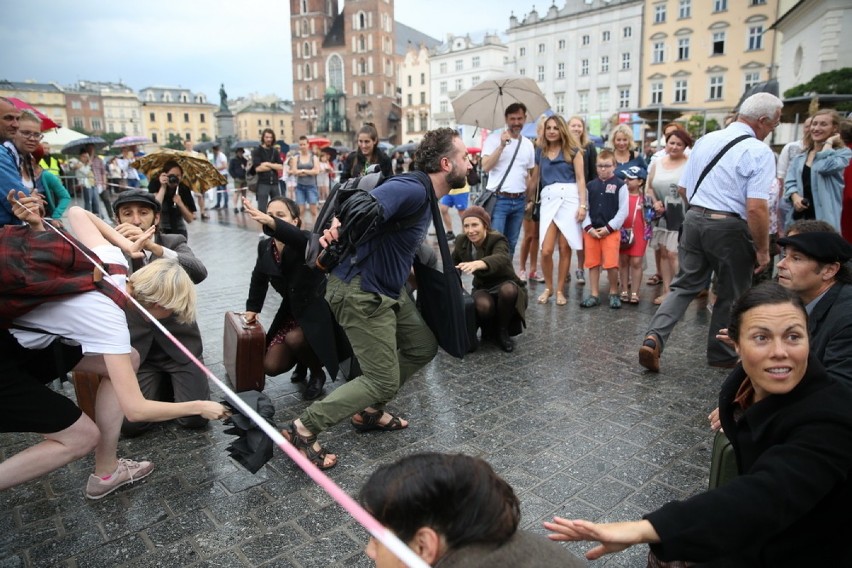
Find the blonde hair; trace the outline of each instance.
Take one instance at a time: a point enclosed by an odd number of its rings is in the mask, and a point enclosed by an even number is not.
[[[196,294],[195,287],[189,276],[176,259],[163,258],[154,261],[138,270],[134,271],[128,280],[132,287],[132,294],[134,298],[146,307],[155,304],[164,309],[170,310],[179,323],[189,324],[196,320]]]
[[[546,126],[549,121],[554,121],[561,138],[556,143],[562,151],[563,156],[566,161],[572,160],[577,152],[581,149],[579,142],[573,134],[569,131],[567,123],[560,115],[552,115],[543,120],[541,124],[541,133],[536,142],[539,148],[544,152],[551,145],[546,138],[544,132]]]
[[[583,127],[583,131],[581,136],[578,140],[581,148],[586,148],[591,143],[586,126],[585,120],[579,115],[574,115],[567,120],[566,124],[570,124],[571,121],[576,120],[580,122]]]
[[[831,120],[835,130],[835,133],[839,131],[840,125],[842,118],[840,114],[836,110],[827,108],[817,110],[807,118],[812,119],[820,115],[828,115]],[[803,148],[808,151],[812,150],[814,147],[814,142],[809,132],[803,137]]]
[[[630,151],[635,150],[636,146],[633,137],[633,132],[630,127],[623,123],[617,125],[611,132],[610,140],[612,148],[614,148],[614,142],[617,135],[622,134],[626,136],[628,140],[628,150]]]

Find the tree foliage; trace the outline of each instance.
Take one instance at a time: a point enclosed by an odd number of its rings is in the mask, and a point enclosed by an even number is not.
[[[184,150],[184,143],[182,139],[179,134],[173,133],[169,133],[168,138],[168,142],[162,147],[178,150]]]
[[[816,75],[809,81],[789,89],[784,92],[784,97],[788,98],[804,96],[810,93],[818,94],[847,94],[852,93],[852,68],[848,67],[826,72]]]
[[[706,131],[704,122],[706,118],[701,114],[696,114],[689,117],[687,121],[686,128],[691,137],[696,140],[704,134],[721,129],[720,128],[720,123],[714,118],[708,119],[706,123]]]

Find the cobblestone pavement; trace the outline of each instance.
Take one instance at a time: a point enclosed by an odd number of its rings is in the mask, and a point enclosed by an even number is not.
[[[483,457],[514,486],[522,503],[522,526],[542,533],[541,522],[555,515],[604,521],[634,519],[672,499],[687,497],[706,487],[712,438],[705,418],[714,405],[725,373],[704,365],[704,346],[709,312],[697,301],[671,337],[660,374],[645,374],[637,362],[637,351],[657,293],[643,284],[638,307],[579,309],[583,288],[571,282],[567,307],[534,303],[544,284],[530,283],[529,326],[510,355],[489,344],[460,361],[442,353],[403,387],[389,408],[412,421],[403,432],[358,434],[344,422],[321,436],[320,441],[340,458],[329,476],[353,495],[376,466],[417,451],[462,452]],[[90,456],[45,477],[0,494],[0,566],[263,566],[267,567],[372,566],[362,551],[368,535],[280,452],[255,476],[229,460],[224,449],[232,439],[218,422],[205,431],[185,431],[167,423],[140,438],[120,441],[120,455],[154,461],[158,469],[148,478],[95,503],[85,500],[82,489],[93,462]],[[199,319],[204,338],[206,362],[217,376],[223,377],[222,342],[224,311],[243,309],[259,231],[244,215],[212,212],[211,221],[191,224],[189,244],[209,268],[209,278],[199,286]],[[286,375],[268,379],[266,391],[274,401],[279,424],[293,418],[307,405]],[[645,566],[646,546],[592,564],[611,567]],[[40,439],[35,435],[0,435],[0,455],[4,459]],[[261,320],[270,323],[280,298],[271,290]],[[580,555],[589,545],[568,545]]]

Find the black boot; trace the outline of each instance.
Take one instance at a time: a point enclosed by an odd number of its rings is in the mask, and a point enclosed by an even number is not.
[[[301,363],[297,363],[290,377],[291,383],[297,383],[304,382],[307,377],[307,370],[306,366]]]
[[[514,343],[509,334],[507,328],[502,328],[498,331],[497,342],[502,350],[508,353],[512,352],[514,348]]]
[[[303,395],[303,400],[314,400],[323,394],[323,389],[326,379],[325,372],[321,370],[317,373],[312,373],[309,381]]]

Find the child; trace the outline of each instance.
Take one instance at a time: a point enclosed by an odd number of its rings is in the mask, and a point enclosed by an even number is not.
[[[620,177],[625,178],[629,194],[628,213],[623,228],[632,229],[633,239],[632,245],[620,251],[619,262],[619,278],[622,288],[619,301],[634,304],[639,304],[639,296],[638,291],[642,278],[642,266],[647,244],[645,229],[645,200],[644,189],[647,173],[645,169],[639,166],[632,166],[620,172]],[[630,287],[631,292],[627,294]]]
[[[620,242],[620,229],[627,216],[629,197],[623,181],[614,175],[615,161],[614,154],[609,150],[602,150],[597,158],[596,167],[598,177],[587,185],[588,197],[588,214],[583,222],[585,259],[585,268],[589,268],[590,295],[583,300],[580,305],[585,308],[600,306],[599,290],[601,267],[607,270],[610,289],[609,294],[610,309],[618,309],[622,306],[618,294],[617,285]]]
[[[78,343],[84,356],[74,369],[102,376],[96,400],[96,423],[100,436],[95,449],[95,473],[89,476],[85,494],[89,499],[100,499],[126,484],[145,477],[153,471],[153,463],[117,458],[117,445],[121,424],[125,416],[132,421],[163,421],[189,415],[199,415],[209,419],[222,419],[227,413],[221,404],[209,401],[170,403],[146,400],[142,395],[136,377],[125,313],[117,303],[121,297],[114,286],[124,287],[127,262],[121,250],[133,256],[138,255],[155,228],[151,228],[134,243],[125,238],[95,215],[75,206],[69,209],[66,218],[78,241],[104,261],[116,284],[99,284],[102,291],[92,290],[91,281],[99,281],[99,270],[92,279],[90,263],[86,279],[87,264],[60,236],[55,237],[55,255],[30,255],[22,269],[34,276],[28,281],[32,290],[47,290],[39,276],[46,275],[53,280],[67,280],[83,283],[77,290],[53,286],[54,295],[26,301],[15,296],[16,288],[3,289],[4,316],[12,321],[10,330],[23,348],[42,349],[58,336]],[[176,261],[159,260],[135,272],[128,283],[139,286],[133,294],[157,319],[173,314],[184,321],[194,319],[195,309],[194,285]],[[47,445],[38,452],[22,453],[0,464],[0,487],[14,485],[39,476],[69,462]],[[15,215],[30,227],[6,227],[2,235],[5,248],[16,238],[31,243],[52,240],[38,214],[33,212],[34,202],[21,193],[8,195]],[[9,251],[5,262],[22,262],[20,257]],[[72,258],[71,262],[57,261],[57,257]],[[11,305],[20,307],[16,313],[10,313]],[[17,200],[31,208],[27,211]]]

